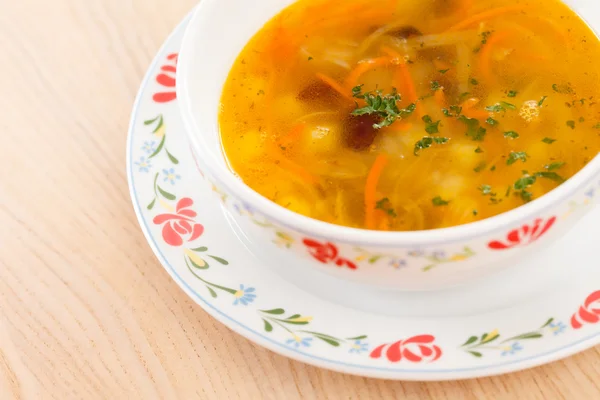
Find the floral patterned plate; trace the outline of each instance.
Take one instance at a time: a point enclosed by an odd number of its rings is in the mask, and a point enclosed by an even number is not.
[[[195,166],[185,139],[175,91],[177,55],[187,19],[177,29],[157,56],[140,90],[132,116],[127,147],[127,167],[132,200],[142,229],[156,256],[171,276],[204,310],[236,332],[265,347],[285,356],[321,367],[362,376],[407,380],[437,380],[471,378],[510,372],[543,364],[568,356],[600,343],[600,268],[596,268],[595,240],[600,234],[600,226],[593,223],[600,215],[596,210],[568,235],[545,252],[511,267],[493,279],[477,282],[468,287],[428,293],[383,292],[340,281],[287,260],[285,254],[266,254],[242,233],[222,207],[227,200],[205,182]],[[274,232],[277,243],[285,249],[293,239]],[[389,268],[402,269],[402,260],[391,260]],[[589,207],[591,202],[572,207]]]

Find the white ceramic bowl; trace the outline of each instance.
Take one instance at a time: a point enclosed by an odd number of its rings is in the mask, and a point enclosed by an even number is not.
[[[527,253],[540,250],[554,238],[563,234],[591,207],[597,190],[600,161],[598,156],[575,176],[552,192],[522,207],[486,220],[452,228],[415,232],[378,232],[348,228],[317,221],[292,212],[266,199],[247,186],[228,168],[223,154],[219,135],[218,114],[222,89],[234,61],[251,37],[269,20],[295,0],[263,0],[252,2],[245,0],[202,0],[189,24],[179,58],[177,81],[177,94],[194,156],[203,175],[210,181],[228,209],[247,235],[267,251],[287,251],[293,268],[319,268],[331,274],[365,284],[407,290],[430,290],[466,282],[511,265]],[[568,4],[587,20],[596,32],[600,27],[600,14],[593,0],[569,0]]]

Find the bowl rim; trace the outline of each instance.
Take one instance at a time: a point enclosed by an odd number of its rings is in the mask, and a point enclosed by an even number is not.
[[[219,0],[202,0],[193,13],[183,39],[178,58],[176,85],[177,96],[187,137],[192,146],[192,151],[209,160],[203,165],[226,190],[239,199],[252,210],[259,213],[283,226],[311,237],[318,237],[349,244],[368,245],[377,247],[412,246],[424,247],[430,245],[451,243],[476,238],[503,229],[517,227],[541,216],[551,208],[559,206],[590,182],[595,179],[600,171],[600,153],[564,183],[550,192],[524,205],[492,217],[466,224],[444,228],[416,231],[378,231],[341,226],[311,218],[291,211],[262,196],[247,185],[222,163],[225,154],[216,156],[204,138],[203,131],[219,135],[218,115],[204,115],[200,119],[192,106],[188,82],[191,73],[200,73],[190,68],[192,55],[195,51],[196,31],[202,31],[202,18],[210,18],[206,10]],[[597,34],[596,29],[589,27]]]

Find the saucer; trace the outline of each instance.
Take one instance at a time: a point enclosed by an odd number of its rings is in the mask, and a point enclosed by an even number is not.
[[[585,220],[550,248],[506,268],[496,276],[444,291],[411,293],[379,290],[343,281],[301,265],[301,261],[290,260],[284,249],[294,245],[293,239],[280,232],[273,232],[274,240],[282,250],[273,252],[262,249],[246,236],[222,206],[230,200],[204,180],[194,163],[183,129],[175,89],[175,78],[179,48],[187,22],[187,17],[166,42],[155,59],[140,89],[132,115],[127,145],[127,170],[132,201],[142,230],[156,256],[173,279],[205,311],[237,333],[260,345],[284,356],[323,368],[363,376],[389,379],[426,381],[474,378],[517,371],[551,362],[600,344],[600,271],[595,261],[596,238],[600,236],[600,209],[591,210]],[[592,207],[596,202],[591,199],[571,208]],[[402,263],[389,260],[389,269],[402,269]]]

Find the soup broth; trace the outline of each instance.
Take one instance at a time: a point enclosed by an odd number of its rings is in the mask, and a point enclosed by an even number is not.
[[[405,231],[441,228],[473,222],[514,209],[551,191],[586,165],[600,150],[599,70],[600,50],[598,38],[574,12],[558,0],[345,0],[299,0],[266,24],[240,53],[224,86],[219,120],[223,149],[232,170],[251,188],[279,205],[306,216],[339,225],[376,230]]]

